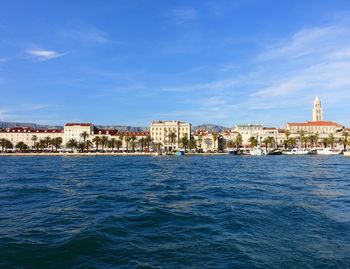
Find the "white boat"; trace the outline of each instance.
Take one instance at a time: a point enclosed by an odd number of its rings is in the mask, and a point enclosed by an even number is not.
[[[258,148],[254,148],[250,150],[250,155],[255,156],[261,156],[266,155],[266,150],[265,150]]]
[[[185,154],[185,150],[183,149],[178,150],[175,154],[175,155],[180,156],[184,156]]]
[[[340,150],[328,148],[322,148],[324,149],[319,149],[317,150],[317,154],[322,155],[338,155],[342,153],[342,151]]]
[[[283,152],[283,154],[290,155],[306,155],[311,153],[311,151],[307,149],[303,148],[293,148],[292,150]]]

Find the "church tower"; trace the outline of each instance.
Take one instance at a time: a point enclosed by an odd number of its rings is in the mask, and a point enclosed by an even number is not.
[[[315,121],[323,121],[323,112],[321,104],[321,102],[317,96],[316,97],[314,101],[313,110],[313,116],[312,120]]]

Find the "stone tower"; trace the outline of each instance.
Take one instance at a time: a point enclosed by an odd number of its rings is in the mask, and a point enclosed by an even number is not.
[[[315,121],[323,121],[323,112],[321,104],[321,102],[317,96],[316,97],[314,101],[313,110],[313,116],[312,120]]]

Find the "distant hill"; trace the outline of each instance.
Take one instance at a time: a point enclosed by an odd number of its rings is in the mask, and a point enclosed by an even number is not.
[[[116,129],[123,132],[138,132],[147,131],[150,129],[146,127],[135,127],[131,126],[113,125],[98,125],[95,127],[103,129]]]
[[[26,123],[12,122],[8,122],[0,121],[0,128],[5,128],[22,127],[29,127],[35,129],[63,129],[63,126],[55,125],[46,125],[31,123]]]
[[[213,124],[200,124],[202,125],[193,126],[193,131],[201,130],[205,130],[211,132],[217,132],[215,133],[221,132],[225,130],[230,129],[230,128],[219,125]]]

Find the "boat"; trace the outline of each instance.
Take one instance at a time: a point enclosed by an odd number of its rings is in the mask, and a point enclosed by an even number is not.
[[[179,150],[174,154],[177,156],[184,156],[185,154],[185,150],[181,149]]]
[[[318,149],[317,152],[318,155],[338,155],[342,153],[342,150],[333,149],[329,148],[324,148],[322,149]]]
[[[343,154],[345,155],[343,156],[350,157],[350,151],[345,151]]]
[[[281,155],[282,153],[282,151],[277,149],[275,149],[266,153],[268,154],[266,155]]]
[[[228,154],[231,155],[236,155],[237,154],[237,150],[236,149],[228,148],[227,151]]]
[[[305,155],[314,154],[314,151],[303,148],[293,148],[292,150],[288,151],[284,151],[283,154],[290,155]]]
[[[265,152],[267,151],[259,148],[254,148],[250,150],[250,155],[255,156],[262,156],[268,154]]]

